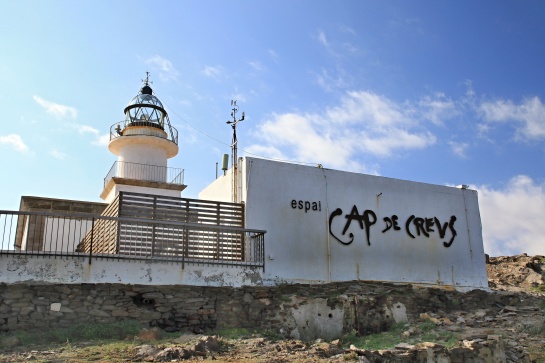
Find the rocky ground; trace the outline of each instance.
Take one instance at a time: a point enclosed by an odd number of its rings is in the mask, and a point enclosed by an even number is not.
[[[504,355],[501,359],[492,357],[490,361],[523,362],[545,362],[545,257],[519,255],[515,256],[490,258],[487,265],[491,293],[469,293],[465,303],[466,294],[460,294],[459,308],[426,312],[404,325],[398,325],[390,331],[371,337],[359,337],[355,334],[349,334],[338,340],[305,342],[294,340],[283,340],[278,337],[246,333],[244,337],[216,334],[222,332],[211,332],[207,335],[186,334],[178,336],[163,336],[160,330],[143,331],[140,335],[120,342],[111,342],[98,345],[92,342],[69,343],[45,347],[21,346],[15,340],[10,348],[9,341],[4,344],[3,352],[0,356],[0,362],[24,362],[28,361],[45,362],[130,362],[135,361],[164,362],[188,360],[213,360],[229,362],[319,362],[323,361],[400,362],[425,361],[424,352],[432,349],[439,355],[449,356],[451,362],[475,361],[467,355],[467,350],[485,349],[501,341]],[[373,339],[378,342],[396,348],[380,351],[375,348],[362,349]],[[512,306],[499,301],[517,301]]]

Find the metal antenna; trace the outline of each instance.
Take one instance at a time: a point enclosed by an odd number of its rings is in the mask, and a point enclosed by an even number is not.
[[[238,191],[238,169],[237,150],[237,146],[238,142],[236,134],[236,127],[238,123],[244,121],[245,117],[244,111],[242,112],[242,116],[240,119],[236,119],[236,114],[239,109],[236,103],[236,100],[231,100],[231,104],[232,108],[231,115],[234,121],[226,121],[227,124],[231,125],[233,132],[231,148],[232,150],[233,179],[233,188],[232,195],[234,204],[238,202],[237,189]]]

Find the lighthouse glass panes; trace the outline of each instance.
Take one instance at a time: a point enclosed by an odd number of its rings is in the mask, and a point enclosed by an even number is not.
[[[164,130],[166,120],[168,123],[168,116],[158,98],[151,94],[141,93],[134,97],[125,110],[127,124],[152,126],[159,127]],[[146,87],[144,87],[142,91],[144,92]]]

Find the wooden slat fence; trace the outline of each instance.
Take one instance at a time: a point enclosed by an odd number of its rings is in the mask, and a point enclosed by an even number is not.
[[[116,220],[98,219],[100,220],[95,221],[93,228],[87,232],[84,238],[79,244],[76,250],[78,252],[91,252],[91,241],[93,242],[92,249],[93,253],[115,254],[118,253],[117,245],[117,241],[119,233],[118,228],[118,224]],[[118,217],[119,207],[119,195],[103,212],[101,215],[109,217]]]
[[[205,259],[243,260],[245,252],[245,233],[241,232],[213,229],[206,229],[207,225],[244,228],[244,204],[160,196],[125,192],[120,192],[119,197],[103,212],[104,216],[149,219],[160,221],[174,221],[198,224],[198,227],[178,226],[155,224],[146,225],[123,221],[101,220],[96,223],[92,233],[93,241],[93,253],[99,253],[164,257],[177,257]],[[91,230],[77,248],[79,252],[90,252]]]

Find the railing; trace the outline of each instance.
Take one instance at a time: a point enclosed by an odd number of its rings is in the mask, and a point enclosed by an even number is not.
[[[167,129],[165,130],[164,126],[156,122],[140,120],[123,120],[112,125],[110,129],[110,141],[121,136],[142,135],[160,137],[168,140],[178,145],[178,132],[176,128],[167,123]]]
[[[171,221],[134,218],[97,216],[85,214],[63,214],[44,212],[0,211],[0,256],[10,254],[37,256],[58,256],[89,257],[89,263],[95,258],[162,261],[178,263],[216,265],[257,267],[264,268],[264,237],[265,231],[233,227]]]
[[[139,180],[152,181],[179,185],[183,185],[184,179],[184,169],[136,163],[120,161],[115,161],[104,180],[104,188],[113,177]]]

